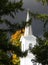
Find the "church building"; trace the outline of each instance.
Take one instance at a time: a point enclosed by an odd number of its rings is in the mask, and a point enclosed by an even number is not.
[[[36,36],[33,35],[32,27],[31,23],[29,26],[28,23],[29,21],[30,23],[30,19],[29,10],[27,12],[26,24],[27,23],[25,27],[25,31],[23,37],[22,35],[20,39],[21,43],[21,48],[22,52],[26,52],[24,51],[28,50],[27,56],[25,57],[20,58],[20,65],[39,65],[33,62],[32,63],[32,59],[35,59],[35,56],[30,52],[30,48],[31,50],[34,46],[35,44],[36,46],[37,42],[36,40],[37,40]]]

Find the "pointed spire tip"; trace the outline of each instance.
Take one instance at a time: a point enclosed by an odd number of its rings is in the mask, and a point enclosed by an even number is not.
[[[26,22],[28,22],[30,18],[29,12],[29,8],[27,11],[27,15]]]

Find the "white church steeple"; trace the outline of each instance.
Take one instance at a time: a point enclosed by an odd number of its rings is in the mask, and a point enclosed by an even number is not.
[[[29,9],[27,11],[27,15],[26,22],[28,22],[30,20]]]
[[[28,23],[26,23],[25,29],[24,36],[32,35],[32,28],[31,23],[29,26]],[[29,10],[27,10],[27,15],[26,22],[31,22],[30,19]]]
[[[22,35],[20,39],[21,43],[21,48],[22,52],[26,52],[24,51],[28,50],[27,56],[25,57],[20,58],[20,65],[37,65],[37,64],[32,62],[31,60],[36,58],[35,57],[30,51],[37,43],[36,39],[37,39],[32,33],[32,29],[31,25],[32,24],[28,25],[28,22],[32,22],[30,20],[29,11],[28,9],[27,14],[26,23],[27,23],[25,27],[25,31],[23,37]]]

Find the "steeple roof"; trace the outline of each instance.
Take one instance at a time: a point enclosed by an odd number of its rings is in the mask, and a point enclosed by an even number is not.
[[[28,22],[30,20],[29,9],[27,11],[27,15],[26,22]]]
[[[25,29],[24,36],[27,36],[32,35],[32,26],[30,25],[26,26],[25,25]],[[29,10],[27,10],[27,15],[26,22],[29,22],[30,19]]]

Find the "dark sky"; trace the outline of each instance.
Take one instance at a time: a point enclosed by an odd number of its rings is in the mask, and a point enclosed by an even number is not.
[[[41,2],[37,2],[36,0],[24,0],[24,6],[27,10],[29,8],[32,12],[36,12],[44,14],[48,14],[48,6],[46,5],[43,6]],[[35,35],[38,35],[42,36],[43,30],[43,22],[42,22],[38,20],[33,20],[32,27],[33,31]]]
[[[23,3],[24,3],[23,6],[25,9],[30,9],[30,11],[32,11],[32,12],[38,12],[38,13],[42,13],[43,14],[44,13],[44,14],[48,14],[48,6],[46,5],[44,7],[41,2],[37,2],[36,0],[23,0]],[[33,19],[33,21],[32,21],[32,29],[33,29],[33,33],[34,35],[40,35],[41,36],[43,32],[43,22],[40,21],[38,20],[35,20]],[[26,20],[26,11],[25,12],[20,12],[20,13],[18,13],[15,17],[15,19],[12,19],[11,17],[7,16],[6,17],[8,20],[11,20],[11,22],[14,22],[15,23],[15,22],[21,22],[21,21],[25,21]],[[4,27],[6,27],[5,24]],[[0,28],[1,28],[1,25]],[[16,0],[17,1],[17,0]],[[19,1],[19,0],[18,1]]]

